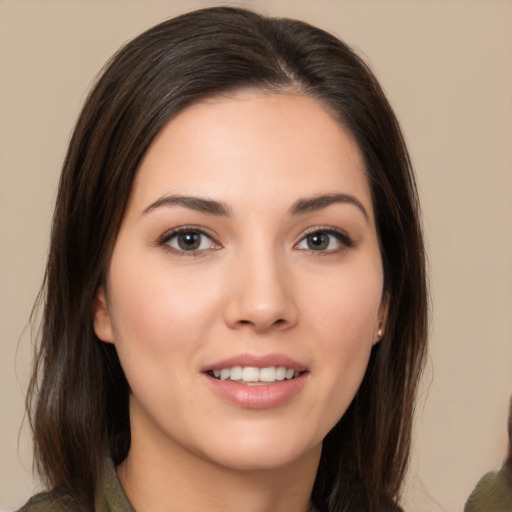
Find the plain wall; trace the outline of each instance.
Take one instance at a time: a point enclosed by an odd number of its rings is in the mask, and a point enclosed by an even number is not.
[[[423,205],[431,271],[433,311],[430,356],[417,415],[414,450],[404,503],[410,512],[459,511],[481,474],[501,465],[505,453],[507,406],[512,386],[512,4],[506,0],[337,0],[271,0],[237,2],[272,14],[300,18],[330,30],[356,48],[375,70],[402,124],[417,173]],[[105,61],[121,44],[152,25],[178,13],[215,2],[184,0],[0,0],[0,493],[0,509],[9,510],[21,505],[37,487],[31,476],[30,438],[26,422],[19,437],[32,350],[27,320],[43,274],[52,209],[59,173],[69,136],[90,83]]]

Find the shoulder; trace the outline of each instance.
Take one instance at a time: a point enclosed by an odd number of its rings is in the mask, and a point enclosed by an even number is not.
[[[123,491],[117,476],[115,468],[111,460],[107,459],[102,474],[97,487],[94,499],[94,504],[88,505],[89,501],[81,498],[76,492],[47,492],[35,495],[20,509],[16,512],[89,512],[93,510],[96,512],[135,512]]]
[[[55,496],[49,493],[42,493],[34,496],[16,512],[70,512],[75,510],[71,504],[69,499],[64,496],[55,497]]]
[[[510,468],[505,466],[499,471],[493,471],[486,474],[482,477],[469,497],[464,508],[464,512],[479,512],[481,511],[490,512],[506,510],[512,510],[512,489],[510,485],[511,476]]]

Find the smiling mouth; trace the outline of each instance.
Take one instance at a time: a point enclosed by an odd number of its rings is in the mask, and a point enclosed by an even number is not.
[[[245,385],[265,385],[294,379],[301,376],[304,372],[300,372],[292,368],[288,368],[283,366],[273,367],[275,366],[261,368],[250,366],[235,366],[233,367],[207,371],[207,374],[215,379],[223,381],[230,381],[239,383]]]

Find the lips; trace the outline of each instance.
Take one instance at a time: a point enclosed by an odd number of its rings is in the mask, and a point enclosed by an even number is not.
[[[221,370],[224,368],[231,368],[236,366],[247,367],[265,368],[268,367],[283,367],[293,369],[294,371],[303,372],[307,370],[307,366],[283,354],[274,353],[270,354],[264,354],[260,355],[256,354],[240,354],[215,362],[204,367],[201,371],[205,372],[217,370]]]
[[[307,380],[309,373],[305,365],[281,354],[258,355],[244,354],[217,362],[204,368],[202,372],[211,390],[222,398],[239,407],[251,409],[265,409],[278,406],[286,403],[293,399],[303,388]]]

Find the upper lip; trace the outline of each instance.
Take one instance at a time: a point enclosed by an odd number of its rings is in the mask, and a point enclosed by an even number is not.
[[[247,353],[237,355],[209,364],[202,369],[202,372],[206,372],[216,370],[220,370],[224,368],[231,368],[236,366],[261,368],[274,367],[284,367],[293,369],[299,372],[303,372],[307,370],[307,366],[297,361],[290,357],[283,354],[274,353],[268,354],[251,354]]]

